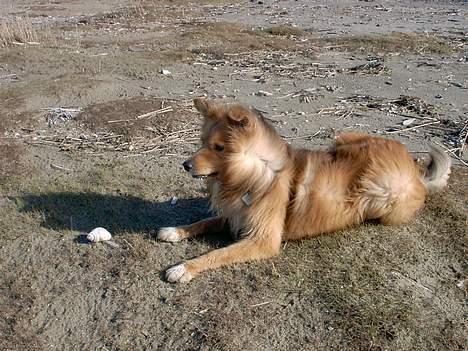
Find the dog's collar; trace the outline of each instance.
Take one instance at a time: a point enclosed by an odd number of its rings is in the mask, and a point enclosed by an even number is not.
[[[250,192],[251,191],[247,191],[241,198],[242,202],[248,207],[250,207],[252,203],[252,196]]]

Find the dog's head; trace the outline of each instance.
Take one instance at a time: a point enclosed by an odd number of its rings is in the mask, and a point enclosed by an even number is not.
[[[287,160],[287,145],[270,125],[257,112],[239,104],[230,105],[222,104],[206,99],[194,99],[194,105],[204,118],[201,135],[202,146],[192,157],[183,163],[184,168],[195,178],[206,178],[216,180],[224,190],[239,193],[260,193],[266,191],[278,172],[282,170]]]
[[[239,142],[238,140],[241,136],[245,138],[251,138],[259,118],[254,112],[247,108],[240,105],[228,105],[217,103],[211,100],[198,98],[193,101],[196,108],[204,117],[201,135],[202,146],[190,159],[186,160],[183,164],[185,170],[191,173],[194,178],[202,178],[217,177],[222,171],[225,166],[226,155],[232,152],[235,147],[234,143]]]

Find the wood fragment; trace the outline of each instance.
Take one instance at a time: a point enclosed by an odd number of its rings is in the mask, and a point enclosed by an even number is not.
[[[58,165],[54,164],[53,165],[51,162],[50,167],[57,170],[67,171],[71,172],[72,170],[68,168]]]
[[[250,306],[251,308],[263,306],[274,302],[275,301],[266,301],[261,303],[255,304]]]
[[[437,142],[433,142],[436,144],[440,146],[450,153],[451,155],[463,164],[463,165],[468,167],[468,163],[466,162],[455,153],[455,152],[448,148],[444,145]]]
[[[384,133],[388,134],[392,134],[404,132],[411,130],[419,129],[420,128],[431,125],[435,124],[439,124],[442,122],[438,121],[432,121],[434,122],[430,122],[407,128],[403,129],[386,132]]]

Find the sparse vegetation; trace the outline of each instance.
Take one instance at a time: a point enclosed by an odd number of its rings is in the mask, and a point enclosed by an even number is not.
[[[255,30],[244,25],[230,22],[207,22],[199,24],[195,24],[181,35],[181,42],[185,47],[189,47],[193,53],[203,53],[218,59],[223,57],[224,54],[228,54],[252,51],[298,49],[299,45],[290,39],[281,37],[272,37],[263,31]]]
[[[26,17],[17,17],[17,18],[5,21],[0,24],[0,47],[4,47],[9,46],[13,44],[17,44],[34,43],[38,41],[39,36],[36,29],[33,25],[30,18]]]
[[[411,33],[406,33],[394,32],[390,34],[380,35],[371,35],[343,36],[324,38],[319,41],[323,44],[330,47],[331,49],[339,51],[358,51],[377,54],[400,53],[429,54],[445,54],[453,52],[455,49],[449,45],[447,41],[435,35],[430,35]]]
[[[282,36],[289,36],[302,37],[308,35],[308,33],[304,30],[300,28],[296,27],[283,25],[284,26],[277,26],[266,28],[263,30],[266,32],[273,35]]]

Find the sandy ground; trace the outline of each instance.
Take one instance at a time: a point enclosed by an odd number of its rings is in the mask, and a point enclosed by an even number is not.
[[[0,349],[7,350],[456,350],[466,349],[466,248],[467,180],[468,51],[467,47],[468,9],[464,1],[192,1],[17,1],[9,0],[0,2],[0,315]],[[162,280],[164,269],[178,262],[229,242],[227,237],[208,237],[172,245],[153,240],[158,227],[186,223],[209,216],[203,183],[190,179],[179,164],[197,148],[200,119],[190,101],[199,96],[242,102],[261,110],[285,139],[297,146],[314,148],[327,146],[338,131],[359,130],[399,139],[418,157],[424,158],[430,143],[437,143],[452,156],[455,167],[448,191],[429,199],[425,210],[409,225],[393,228],[371,224],[308,241],[285,244],[281,255],[269,261],[236,265],[203,275],[187,285],[172,285]],[[83,234],[98,226],[107,227],[114,235],[113,244],[88,244]]]

